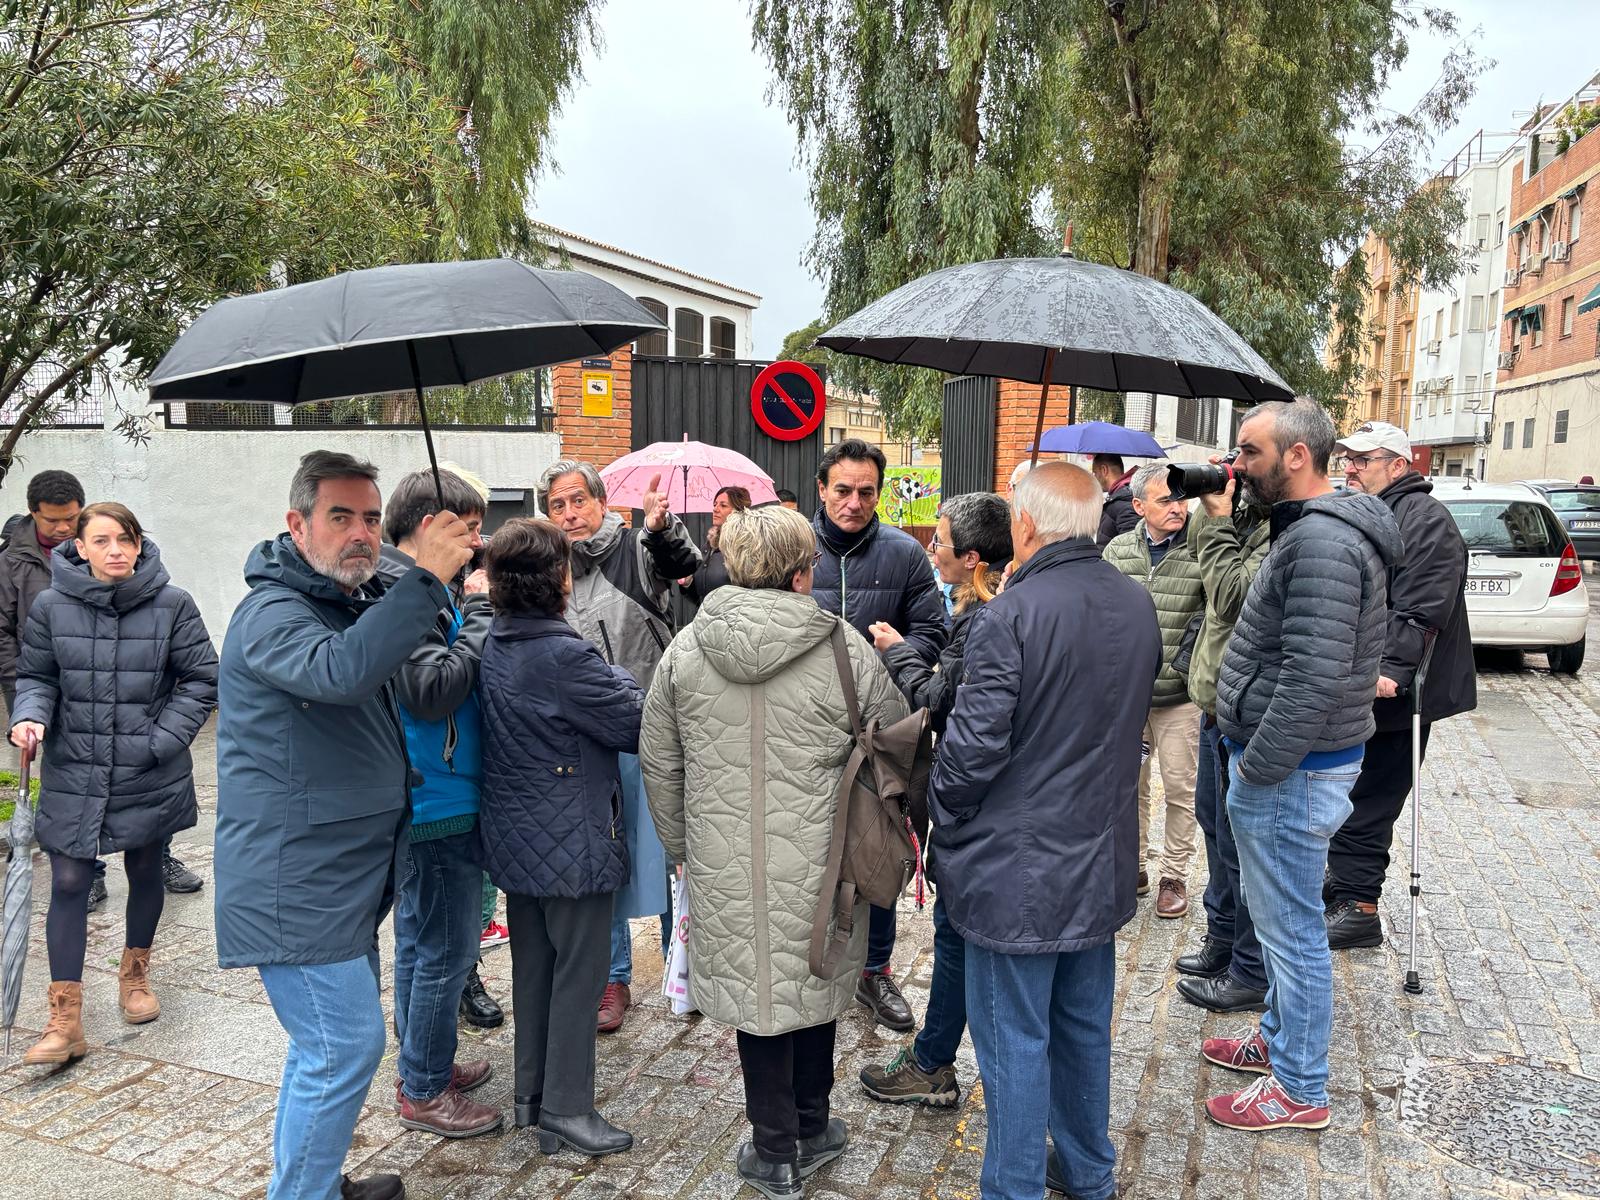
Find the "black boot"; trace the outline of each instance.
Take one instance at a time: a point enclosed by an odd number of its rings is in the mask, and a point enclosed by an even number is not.
[[[1265,992],[1252,989],[1238,983],[1227,973],[1214,977],[1186,977],[1177,981],[1177,991],[1188,1002],[1214,1012],[1229,1013],[1252,1011],[1265,1012]]]
[[[848,1131],[845,1122],[838,1118],[831,1118],[823,1133],[810,1138],[799,1139],[798,1146],[797,1171],[801,1178],[809,1177],[828,1163],[840,1157],[848,1146]]]
[[[1047,1191],[1064,1195],[1069,1193],[1052,1146],[1047,1146],[1046,1171],[1045,1187]]]
[[[587,1114],[580,1116],[560,1116],[542,1111],[539,1118],[539,1150],[546,1155],[557,1153],[563,1145],[590,1157],[599,1157],[630,1150],[634,1144],[632,1135],[614,1126],[596,1111],[592,1110]]]
[[[393,1174],[379,1174],[360,1180],[353,1180],[347,1175],[341,1177],[341,1200],[404,1200],[405,1190],[400,1176]]]
[[[757,1191],[773,1200],[798,1200],[804,1194],[797,1164],[793,1163],[778,1163],[762,1158],[751,1143],[745,1143],[740,1147],[737,1160],[737,1171],[740,1177]]]
[[[479,976],[478,970],[475,965],[470,972],[463,989],[459,1011],[461,1018],[476,1027],[488,1029],[497,1028],[503,1023],[504,1015],[499,1005],[487,992]]]
[[[514,1118],[516,1126],[520,1128],[530,1128],[535,1126],[540,1122],[542,1095],[535,1095],[530,1097],[517,1095],[514,1102]]]
[[[1326,914],[1328,941],[1330,950],[1378,947],[1382,945],[1383,938],[1380,918],[1375,910],[1370,913],[1363,911],[1354,900],[1339,900]]]
[[[1202,943],[1198,952],[1181,956],[1176,960],[1175,967],[1181,974],[1198,977],[1214,977],[1222,974],[1227,970],[1232,958],[1232,943],[1222,943],[1207,935],[1202,938]]]

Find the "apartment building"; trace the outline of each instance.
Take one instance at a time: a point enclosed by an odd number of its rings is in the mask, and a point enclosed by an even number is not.
[[[1363,351],[1363,372],[1355,389],[1346,399],[1342,425],[1345,432],[1364,421],[1375,420],[1404,426],[1413,392],[1412,377],[1415,358],[1419,292],[1415,284],[1403,284],[1397,278],[1392,254],[1386,241],[1369,231],[1361,248],[1368,264],[1369,288],[1362,305]],[[1330,358],[1334,338],[1329,341]]]
[[[1600,476],[1600,228],[1586,232],[1585,209],[1591,184],[1600,178],[1600,74],[1566,103],[1551,106],[1530,123],[1526,142],[1511,169],[1510,223],[1503,263],[1503,304],[1489,469],[1492,480]]]

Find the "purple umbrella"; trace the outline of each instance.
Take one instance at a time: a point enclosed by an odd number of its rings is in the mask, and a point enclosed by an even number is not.
[[[1093,455],[1102,454],[1130,457],[1161,458],[1165,456],[1163,449],[1150,434],[1108,422],[1092,421],[1079,424],[1053,428],[1044,432],[1039,445],[1041,452]],[[1031,452],[1034,448],[1031,441],[1027,448]]]

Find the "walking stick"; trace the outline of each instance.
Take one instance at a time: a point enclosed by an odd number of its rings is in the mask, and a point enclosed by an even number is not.
[[[1438,630],[1425,627],[1422,631],[1424,642],[1423,653],[1411,684],[1412,706],[1412,778],[1411,801],[1411,840],[1409,968],[1405,976],[1404,989],[1409,994],[1420,994],[1422,990],[1418,968],[1418,930],[1421,888],[1420,857],[1420,800],[1422,755],[1421,740],[1423,689]]]

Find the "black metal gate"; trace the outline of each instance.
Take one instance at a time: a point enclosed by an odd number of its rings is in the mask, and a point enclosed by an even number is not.
[[[994,484],[994,447],[997,392],[997,382],[993,377],[968,376],[947,381],[943,388],[943,413],[941,439],[941,494],[944,499],[963,494],[992,491]]]

